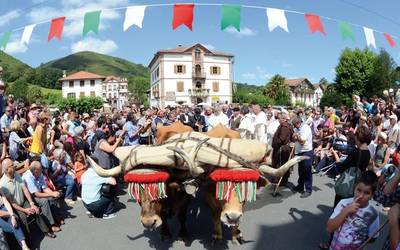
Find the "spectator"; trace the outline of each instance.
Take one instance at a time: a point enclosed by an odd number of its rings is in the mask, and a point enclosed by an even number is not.
[[[201,114],[201,109],[198,107],[197,106],[194,110],[194,114],[193,116],[189,116],[189,124],[195,131],[200,132],[206,132],[208,129],[206,125],[205,117],[202,115]]]
[[[129,112],[127,115],[126,122],[123,128],[126,132],[126,136],[125,134],[123,145],[126,146],[138,145],[139,143],[139,132],[136,121],[135,116],[133,112]]]
[[[86,164],[84,158],[81,153],[80,154],[79,152],[75,154],[74,159],[74,167],[75,175],[78,184],[81,184],[81,178],[82,174],[86,171]]]
[[[42,167],[39,161],[33,161],[30,165],[30,169],[25,172],[22,177],[29,191],[33,196],[35,201],[39,206],[43,215],[47,219],[47,224],[51,226],[51,232],[57,232],[61,231],[60,227],[57,224],[53,215],[59,214],[59,209],[57,203],[55,199],[59,198],[61,194],[57,191],[53,191],[47,186],[44,175],[42,173]],[[63,224],[63,220],[60,220],[60,224]]]
[[[243,106],[241,110],[242,119],[241,120],[239,127],[239,131],[242,139],[252,139],[254,134],[254,128],[253,119],[249,111],[249,109],[247,106]]]
[[[89,214],[99,218],[108,219],[114,218],[116,216],[115,212],[114,197],[108,197],[101,194],[101,189],[104,184],[108,184],[112,186],[116,186],[116,180],[112,177],[105,178],[97,175],[95,171],[90,167],[82,176],[81,180],[82,184],[82,200],[85,207],[88,210]]]
[[[57,187],[64,188],[66,189],[65,194],[65,202],[69,205],[73,205],[76,203],[72,200],[75,198],[76,192],[76,185],[74,179],[71,175],[68,174],[68,169],[66,164],[65,159],[66,152],[62,149],[55,149],[53,153],[53,156],[54,160],[51,168],[53,172],[52,173],[52,179]]]
[[[11,114],[12,110],[8,107],[6,107],[5,112],[1,117],[0,120],[1,131],[2,131],[3,137],[5,140],[8,136],[10,131],[10,126],[12,121],[12,117]]]
[[[387,144],[386,145],[387,137],[386,133],[382,132],[378,135],[378,136],[377,140],[378,144],[376,148],[374,156],[372,161],[371,162],[371,170],[373,170],[379,176],[381,172],[381,170],[389,161],[390,155],[390,151]]]
[[[38,123],[34,131],[33,137],[32,138],[32,142],[31,146],[29,150],[31,154],[38,155],[40,155],[44,153],[46,148],[45,147],[47,144],[47,127],[49,122],[49,118],[48,114],[42,112],[39,116]]]
[[[139,119],[138,124],[140,133],[139,136],[140,136],[139,140],[139,144],[144,145],[148,145],[153,144],[153,139],[152,122],[153,124],[152,112],[151,110],[147,110],[142,118]]]
[[[55,238],[57,236],[49,230],[49,225],[47,225],[44,217],[40,213],[39,208],[35,204],[33,198],[29,192],[22,178],[19,174],[15,172],[15,167],[13,163],[10,159],[6,159],[1,163],[2,167],[2,171],[3,175],[0,180],[0,185],[1,191],[7,198],[10,202],[13,208],[17,213],[20,220],[24,226],[25,232],[27,232],[29,237],[31,235],[31,231],[29,227],[28,218],[34,219],[39,228],[47,237],[51,238]]]
[[[26,159],[27,155],[26,149],[24,143],[31,139],[30,137],[22,139],[17,133],[20,129],[20,122],[17,120],[13,120],[10,127],[11,128],[11,132],[9,138],[9,154],[11,159],[15,161],[22,161]]]
[[[105,138],[97,142],[94,153],[93,152],[93,157],[96,157],[99,162],[100,166],[106,169],[110,169],[113,167],[111,155],[114,151],[119,145],[123,137],[125,132],[124,130],[120,133],[118,137],[116,137],[115,132],[112,128],[109,128],[107,132],[105,134]]]

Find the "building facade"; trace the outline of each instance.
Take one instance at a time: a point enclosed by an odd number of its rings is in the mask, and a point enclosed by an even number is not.
[[[150,105],[158,107],[165,107],[165,106],[205,104],[211,105],[217,103],[232,103],[233,67],[233,55],[227,53],[212,51],[200,44],[197,44],[189,47],[179,46],[175,49],[163,50],[158,51],[150,62],[149,66],[151,74]]]
[[[128,83],[127,79],[113,76],[108,76],[108,77],[84,71],[80,71],[78,72],[67,76],[64,72],[64,76],[58,80],[62,85],[62,94],[64,98],[77,98],[93,96],[101,97],[104,101],[109,103],[113,107],[120,109],[128,103],[128,99],[129,95],[128,90]]]
[[[315,88],[313,84],[306,78],[298,78],[296,79],[287,79],[286,78],[285,83],[289,88],[291,100],[292,105],[301,104],[303,104],[308,107],[314,106],[314,96]]]

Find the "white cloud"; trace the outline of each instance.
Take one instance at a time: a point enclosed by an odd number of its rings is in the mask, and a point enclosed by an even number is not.
[[[28,47],[27,48],[26,44],[22,44],[21,45],[20,40],[16,39],[18,40],[10,41],[7,45],[5,51],[7,54],[11,54],[24,53],[27,51]]]
[[[64,35],[67,37],[78,36],[82,34],[84,13],[91,11],[103,10],[101,14],[99,30],[105,30],[111,26],[109,23],[110,20],[114,20],[120,18],[123,13],[124,12],[112,10],[104,10],[110,8],[129,5],[128,0],[115,0],[111,1],[107,0],[89,0],[85,1],[79,0],[61,0],[61,8],[46,7],[42,7],[34,8],[28,15],[31,22],[34,23],[45,21],[47,17],[52,16],[50,17],[66,16],[66,20],[64,28]]]
[[[242,38],[244,36],[253,36],[257,34],[257,32],[256,31],[249,28],[245,26],[246,27],[241,28],[240,32],[239,32],[233,27],[231,26],[225,29],[225,31],[229,33],[233,34],[238,38]]]
[[[260,82],[264,82],[271,78],[272,76],[272,74],[266,73],[264,69],[262,67],[258,66],[257,65],[254,72],[247,72],[242,74],[241,76],[246,79],[251,80],[256,80]]]
[[[254,80],[258,78],[257,77],[256,74],[248,72],[247,73],[243,73],[242,76],[242,77],[250,80]]]
[[[72,44],[71,47],[71,51],[74,53],[82,51],[91,51],[100,53],[104,54],[108,54],[118,49],[118,45],[112,40],[102,40],[91,37],[86,37],[88,38],[82,39],[82,40]]]
[[[17,18],[21,15],[21,11],[18,9],[14,9],[16,10],[12,10],[6,13],[1,15],[0,18],[0,26],[3,26],[7,24],[11,21]]]
[[[215,48],[216,47],[211,44],[204,44],[205,47],[210,50],[214,50]]]

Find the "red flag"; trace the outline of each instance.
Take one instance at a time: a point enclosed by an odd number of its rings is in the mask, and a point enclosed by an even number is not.
[[[305,16],[306,19],[310,29],[312,33],[318,31],[326,35],[325,31],[324,30],[323,24],[322,24],[319,16],[312,14],[306,13]]]
[[[62,35],[65,18],[66,17],[60,17],[58,18],[52,19],[51,24],[50,30],[48,36],[48,41],[51,41],[53,37],[57,37],[60,41],[61,39],[61,35]]]
[[[178,27],[183,24],[187,26],[191,31],[192,29],[194,4],[175,4],[174,7],[173,26],[174,31],[177,27]]]
[[[391,47],[396,47],[396,45],[393,39],[390,34],[386,33],[384,33],[384,35],[388,42]]]

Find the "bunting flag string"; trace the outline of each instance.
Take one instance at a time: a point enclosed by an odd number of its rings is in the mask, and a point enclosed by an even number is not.
[[[65,17],[60,17],[51,20],[51,24],[48,36],[48,40],[49,42],[55,37],[57,37],[60,41],[62,35],[64,23],[65,21]]]
[[[191,30],[192,30],[194,11],[194,4],[176,4],[174,5],[173,16],[173,28],[174,30],[181,25],[185,25]]]
[[[222,31],[231,26],[240,33],[241,25],[241,8],[258,9],[264,9],[267,17],[268,27],[270,32],[274,31],[276,28],[280,28],[286,32],[289,32],[286,13],[299,14],[304,15],[311,33],[320,32],[325,35],[327,35],[321,19],[332,21],[338,23],[342,39],[345,40],[350,39],[356,41],[355,36],[351,26],[355,27],[362,28],[365,36],[367,46],[376,48],[375,33],[382,34],[389,45],[394,48],[396,45],[395,39],[399,38],[388,33],[365,27],[361,25],[348,22],[329,17],[290,10],[271,8],[262,6],[240,5],[230,5],[218,3],[181,3],[177,4],[171,3],[166,3],[162,4],[137,5],[133,6],[118,7],[88,12],[85,13],[82,35],[85,36],[92,31],[98,35],[101,13],[105,11],[126,9],[123,27],[124,31],[128,30],[132,25],[143,28],[143,21],[147,7],[162,7],[169,6],[173,7],[173,14],[172,27],[174,30],[182,25],[187,26],[191,31],[193,28],[194,10],[195,6],[217,6],[221,8],[221,14],[220,27]],[[66,18],[64,16],[34,24],[27,25],[10,31],[0,33],[2,36],[0,42],[0,49],[5,49],[13,31],[23,30],[19,44],[29,44],[33,32],[39,24],[50,23],[50,28],[48,34],[48,39],[49,43],[55,36],[59,40],[61,40],[64,25]],[[73,16],[78,18],[78,14]]]
[[[83,36],[87,35],[90,31],[92,31],[97,34],[98,34],[99,25],[100,21],[100,17],[101,11],[92,11],[94,12],[89,12],[85,13],[84,19]]]
[[[267,8],[266,11],[267,18],[268,20],[268,27],[270,32],[272,32],[275,28],[279,27],[283,29],[284,31],[289,32],[288,28],[287,21],[284,10],[272,8]]]
[[[125,31],[131,27],[132,25],[136,25],[137,27],[142,28],[143,24],[144,15],[145,15],[146,6],[131,6],[133,7],[128,7],[126,10],[124,23],[123,26],[123,30]]]
[[[241,14],[241,6],[235,5],[222,5],[222,11],[221,26],[221,30],[223,30],[230,26],[234,27],[238,32],[240,32]]]
[[[312,14],[306,13],[305,16],[306,19],[310,29],[311,33],[316,33],[314,32],[318,31],[326,35],[324,28],[319,16]]]

